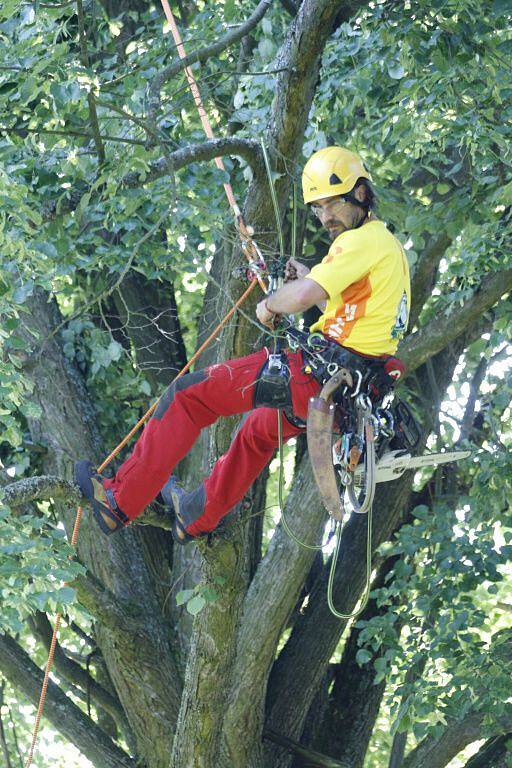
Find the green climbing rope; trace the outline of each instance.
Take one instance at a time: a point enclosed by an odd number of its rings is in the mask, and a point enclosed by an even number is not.
[[[333,534],[336,540],[335,548],[331,560],[327,590],[327,603],[332,614],[337,618],[345,620],[356,619],[367,605],[371,589],[371,564],[372,542],[372,506],[370,506],[367,513],[366,569],[365,586],[359,605],[355,611],[346,614],[337,610],[333,601],[333,593],[334,579],[339,557],[341,541],[346,522],[337,522]],[[282,412],[278,409],[278,451],[279,461],[278,484],[278,503],[283,527],[289,537],[300,547],[308,550],[317,551],[321,550],[329,543],[331,536],[325,544],[316,545],[308,544],[300,540],[292,530],[286,518],[284,510],[284,463],[282,429]]]
[[[282,426],[282,413],[279,409],[277,412],[278,420],[279,464],[278,483],[278,500],[281,519],[283,527],[286,532],[293,541],[301,547],[305,549],[315,551],[322,550],[325,544],[316,545],[308,544],[300,540],[292,530],[286,518],[284,510],[284,462],[283,449]]]

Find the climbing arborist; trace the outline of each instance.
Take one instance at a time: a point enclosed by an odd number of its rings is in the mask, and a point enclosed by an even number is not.
[[[106,534],[116,531],[137,517],[160,492],[173,518],[173,537],[181,544],[211,531],[240,500],[270,460],[278,444],[278,425],[275,408],[284,409],[283,440],[289,440],[303,430],[309,399],[320,391],[321,375],[306,364],[301,351],[273,354],[266,348],[248,356],[218,364],[176,379],[162,396],[153,415],[133,451],[111,480],[99,475],[88,461],[77,461],[74,477],[92,506],[95,519]],[[347,366],[389,361],[406,329],[410,302],[409,268],[402,246],[373,212],[375,199],[370,175],[358,154],[332,145],[313,154],[304,167],[302,182],[304,200],[329,234],[332,244],[325,258],[310,270],[293,258],[286,264],[286,284],[257,304],[256,314],[260,322],[272,327],[276,316],[300,313],[317,304],[323,314],[310,330],[321,334],[337,361]],[[172,475],[173,468],[188,453],[202,429],[215,422],[218,417],[247,413],[228,451],[216,463],[211,474],[191,493],[180,487]]]

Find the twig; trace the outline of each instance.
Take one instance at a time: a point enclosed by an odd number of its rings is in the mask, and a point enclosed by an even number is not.
[[[0,131],[8,134],[11,133],[22,136],[27,133],[69,136],[81,137],[91,139],[96,138],[91,134],[73,130],[56,130],[41,128],[9,128],[4,126],[0,126]],[[142,146],[146,146],[146,142],[139,140],[121,137],[106,135],[100,135],[103,142],[108,141],[124,143]]]
[[[100,132],[96,107],[95,98],[91,87],[88,91],[87,96],[91,126],[97,153],[100,164],[103,165],[105,161],[105,151],[104,146]],[[89,59],[87,51],[87,45],[82,0],[77,0],[77,10],[81,60],[82,64],[85,68],[89,68]]]
[[[72,320],[75,319],[84,313],[99,301],[102,301],[112,294],[121,284],[129,270],[140,248],[160,227],[168,215],[168,210],[160,216],[156,223],[141,237],[134,246],[132,252],[119,276],[112,286],[106,289],[100,294],[92,299],[58,324],[41,344],[41,346],[38,357],[42,355],[45,345],[65,326]]]
[[[256,26],[266,13],[273,0],[261,0],[252,15],[240,26],[230,31],[214,43],[192,52],[184,58],[175,61],[154,78],[149,88],[149,113],[152,120],[156,120],[156,115],[160,102],[160,91],[164,83],[177,73],[196,62],[203,62],[212,57],[216,56],[228,47],[242,39]]]

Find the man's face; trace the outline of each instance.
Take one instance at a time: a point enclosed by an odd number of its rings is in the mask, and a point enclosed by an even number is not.
[[[330,239],[333,240],[343,232],[353,227],[354,213],[355,206],[340,197],[321,198],[310,205],[313,213],[320,221],[324,228],[328,231]]]

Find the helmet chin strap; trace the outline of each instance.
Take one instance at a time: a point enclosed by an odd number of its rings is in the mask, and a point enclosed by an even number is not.
[[[351,192],[341,195],[342,199],[346,200],[359,208],[363,209],[364,215],[361,219],[352,229],[356,229],[362,226],[365,222],[368,217],[370,210],[368,203],[359,201]]]

